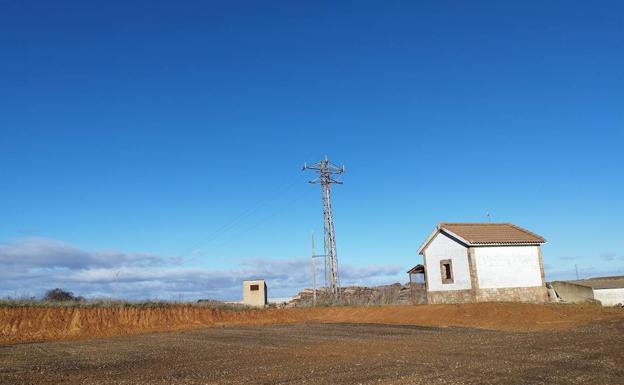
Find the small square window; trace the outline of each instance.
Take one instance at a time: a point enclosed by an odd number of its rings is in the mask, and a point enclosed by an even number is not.
[[[250,286],[250,291],[258,291],[259,289],[259,285],[257,284],[253,284],[251,285]]]
[[[454,283],[454,279],[452,265],[452,260],[448,259],[444,260],[440,260],[440,266],[441,280],[443,284],[450,284]]]

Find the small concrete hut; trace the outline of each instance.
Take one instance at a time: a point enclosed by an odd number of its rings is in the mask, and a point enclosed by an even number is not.
[[[268,303],[267,290],[267,286],[264,280],[259,279],[257,280],[247,280],[243,281],[243,302],[245,305],[257,307],[265,307]]]

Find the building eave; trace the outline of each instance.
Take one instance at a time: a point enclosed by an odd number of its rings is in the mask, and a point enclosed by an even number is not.
[[[438,234],[442,232],[449,236],[454,240],[461,244],[462,242],[466,246],[471,246],[470,242],[458,235],[453,232],[443,228],[438,224],[436,227],[423,243],[418,250],[418,254],[424,256],[424,252],[430,243]]]

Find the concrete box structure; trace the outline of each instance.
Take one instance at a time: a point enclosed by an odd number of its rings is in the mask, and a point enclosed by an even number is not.
[[[424,260],[427,297],[429,303],[452,303],[502,301],[547,302],[548,296],[544,279],[543,264],[540,246],[546,241],[542,237],[510,223],[440,223],[424,242],[418,251]]]
[[[268,304],[267,289],[266,284],[264,280],[244,280],[243,283],[243,304],[250,306],[259,307],[263,307]]]
[[[604,306],[624,305],[624,276],[617,276],[613,277],[599,277],[581,280],[567,281],[557,281],[550,283],[559,298],[567,302],[580,303],[594,300],[598,301]]]

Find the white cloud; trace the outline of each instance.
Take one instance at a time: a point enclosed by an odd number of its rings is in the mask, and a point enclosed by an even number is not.
[[[149,266],[159,264],[163,262],[162,258],[150,254],[132,253],[124,253],[113,251],[100,251],[94,252],[86,251],[62,242],[45,238],[29,237],[10,243],[0,244],[0,263],[6,265],[46,267],[63,267],[72,269],[98,267],[127,266]]]
[[[180,258],[170,258],[149,254],[112,251],[88,251],[60,241],[43,238],[24,238],[11,243],[0,244],[0,262],[4,268],[0,272],[0,296],[40,295],[50,288],[59,287],[87,297],[120,297],[132,299],[180,299],[189,300],[201,298],[236,299],[241,297],[241,280],[253,278],[263,278],[267,280],[270,296],[289,296],[310,285],[310,258],[280,259],[257,258],[245,260],[241,265],[228,269],[214,269],[190,265]],[[396,266],[364,266],[356,267],[341,265],[341,281],[342,285],[392,283],[403,278],[403,269]],[[322,274],[319,267],[319,283]]]

